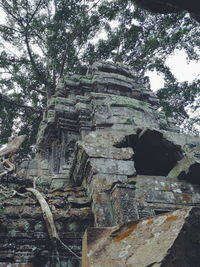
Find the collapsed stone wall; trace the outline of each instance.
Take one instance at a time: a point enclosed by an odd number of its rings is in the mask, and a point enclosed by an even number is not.
[[[61,237],[78,255],[81,248],[80,238],[88,227],[110,227],[127,222],[146,218],[189,206],[200,207],[200,138],[180,133],[173,120],[166,118],[163,112],[159,110],[158,99],[150,90],[147,82],[129,67],[108,62],[99,62],[88,68],[88,72],[85,76],[69,75],[60,82],[56,93],[50,100],[38,133],[37,144],[37,154],[33,160],[23,162],[18,168],[16,177],[10,177],[9,179],[21,186],[24,182],[28,184],[35,182],[37,188],[39,188],[50,205]],[[29,209],[27,218],[20,209],[23,200],[17,200],[17,204],[11,203],[3,202],[5,208],[3,221],[9,221],[9,225],[15,222],[14,217],[9,217],[9,210],[16,209],[25,226],[20,228],[14,224],[17,232],[12,236],[12,230],[5,231],[2,237],[8,245],[8,239],[20,251],[21,244],[17,244],[17,238],[25,236],[27,241],[22,238],[29,251],[34,250],[33,243],[41,251],[50,251],[46,263],[41,266],[51,266],[52,251],[43,245],[48,242],[48,238],[37,239],[38,229],[34,224],[41,224],[42,219],[36,216],[34,208],[38,208],[34,201],[32,215],[29,206],[24,200],[25,209]],[[73,254],[64,255],[63,250],[59,248],[65,266],[73,266],[75,260],[75,266],[79,266]],[[17,262],[18,254],[8,259],[2,258],[0,261]],[[32,252],[26,257],[26,264],[34,261]],[[73,244],[63,236],[74,236]],[[41,231],[41,236],[45,235],[45,227]],[[33,239],[28,239],[28,234],[32,233]],[[49,198],[50,191],[56,197]]]
[[[188,156],[181,143],[186,137],[176,139],[181,134],[173,134],[173,138],[169,138],[167,132],[147,129],[142,130],[138,128],[135,133],[126,135],[122,132],[118,133],[114,132],[91,132],[84,140],[77,143],[75,153],[75,158],[71,170],[71,177],[76,184],[81,184],[87,189],[88,193],[92,200],[93,210],[95,218],[95,225],[99,227],[106,226],[112,226],[118,223],[147,217],[187,206],[199,206],[200,202],[199,169],[198,159],[194,155],[188,166],[185,162],[183,169],[182,163]],[[190,137],[190,140],[193,144],[193,149],[199,139]],[[146,145],[147,152],[144,146],[140,147],[141,143]],[[182,180],[177,179],[181,173]],[[176,173],[177,177],[172,176]],[[139,147],[134,149],[138,145]]]

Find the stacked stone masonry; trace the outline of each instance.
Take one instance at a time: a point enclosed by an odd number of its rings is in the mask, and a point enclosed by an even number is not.
[[[18,188],[24,184],[29,185],[36,181],[36,186],[43,194],[50,205],[61,238],[79,257],[81,249],[80,241],[85,230],[89,227],[96,227],[98,233],[98,228],[107,229],[132,221],[143,220],[152,216],[161,216],[165,213],[192,206],[200,207],[200,138],[180,133],[173,120],[166,118],[163,112],[159,110],[159,102],[155,95],[150,91],[148,83],[129,67],[118,63],[98,62],[88,68],[86,76],[70,75],[66,77],[59,83],[56,93],[50,100],[39,129],[37,141],[37,153],[33,160],[24,162],[18,167],[17,176],[8,178]],[[32,266],[39,266],[35,261],[39,254],[47,254],[46,259],[42,266],[54,266],[52,262],[52,249],[47,246],[48,238],[40,209],[35,200],[27,192],[27,198],[21,200],[19,196],[11,200],[4,199],[2,203],[4,207],[2,223],[1,241],[0,250],[0,264],[11,263],[13,267],[19,262]],[[80,264],[73,254],[59,247],[60,266],[79,266]],[[10,252],[6,258],[4,251]],[[98,245],[98,234],[95,239]],[[3,225],[5,221],[9,221],[7,225]],[[106,266],[102,265],[87,265],[90,266]]]

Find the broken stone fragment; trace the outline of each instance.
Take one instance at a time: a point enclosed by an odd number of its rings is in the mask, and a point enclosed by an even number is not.
[[[200,243],[200,209],[191,207],[180,210],[177,210],[173,212],[167,213],[144,220],[125,223],[119,226],[99,228],[88,228],[85,233],[83,240],[82,261],[82,267],[97,267],[108,266],[113,267],[118,266],[122,267],[127,266],[143,267],[152,266],[156,267],[163,266],[161,267],[194,266],[199,266],[200,246],[196,245]],[[189,265],[184,264],[189,261]]]
[[[176,166],[169,172],[168,177],[169,178],[177,178],[182,180],[186,180],[192,183],[199,184],[200,184],[200,160],[192,156],[186,156],[179,161],[178,161]]]

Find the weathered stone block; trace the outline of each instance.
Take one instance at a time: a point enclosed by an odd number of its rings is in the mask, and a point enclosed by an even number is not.
[[[108,147],[104,146],[105,147],[101,146],[101,143],[98,143],[98,138],[96,143],[91,143],[89,146],[85,145],[84,148],[86,152],[89,157],[103,158],[107,158],[107,159],[111,158],[112,159],[116,159],[121,160],[119,159],[125,160],[132,159],[134,153],[132,149],[133,148],[117,148],[112,146]]]
[[[148,192],[147,190],[146,197],[146,201],[149,202],[157,202],[170,203],[174,203],[175,201],[175,197],[173,193],[174,192],[166,191],[157,191],[149,190]]]
[[[119,224],[121,223],[139,219],[137,203],[137,201],[135,197],[135,191],[134,193],[135,188],[136,187],[132,186],[116,184],[113,188],[111,192],[111,198],[113,211],[114,221],[115,219],[115,224]]]
[[[200,210],[197,208],[187,208],[180,210],[147,219],[147,220],[126,223],[120,226],[109,228],[89,228],[85,233],[83,240],[83,252],[82,250],[83,267],[95,266],[96,267],[109,266],[113,267],[118,266],[136,266],[140,267],[153,266],[161,266],[165,267],[170,266],[174,267],[181,266],[186,266],[186,261],[191,266],[198,266],[199,260],[200,248],[196,244],[200,242]]]
[[[134,162],[129,160],[117,160],[113,159],[95,158],[91,158],[91,164],[96,171],[96,172],[100,173],[113,174],[113,173],[119,175],[133,175],[136,173],[134,165]]]
[[[114,222],[113,217],[111,204],[110,197],[108,193],[109,192],[99,191],[95,191],[92,196],[92,209],[94,214],[95,224],[95,225],[99,227],[106,226],[110,226],[114,225]]]
[[[122,183],[126,183],[128,182],[127,175],[123,175],[107,174],[95,174],[93,177],[93,181],[97,181],[101,183],[103,187],[103,183],[105,185],[111,186],[112,184],[121,182]],[[94,182],[93,185],[95,185]]]

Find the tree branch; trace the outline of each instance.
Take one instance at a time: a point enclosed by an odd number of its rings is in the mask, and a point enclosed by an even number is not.
[[[82,31],[82,28],[80,31],[76,31],[72,34],[72,38],[71,38],[70,42],[66,43],[65,49],[64,51],[63,58],[61,64],[61,69],[59,75],[59,76],[61,79],[64,71],[64,69],[67,56],[67,53],[68,49],[72,43],[73,43],[76,38]],[[87,15],[88,13],[88,12],[92,10],[94,7],[98,5],[98,3],[102,0],[98,0],[97,2],[92,5],[88,10],[87,8]]]
[[[98,3],[102,0],[99,0],[91,6],[87,11],[87,13],[93,9],[94,7],[98,5]]]
[[[12,31],[20,33],[20,31],[11,27],[9,27],[5,25],[0,24],[0,27],[11,30]]]
[[[60,73],[59,75],[61,79],[64,71],[64,68],[67,56],[67,52],[69,47],[69,45],[67,42],[66,44],[64,52],[63,57],[61,64],[61,68]],[[76,37],[72,39],[71,44],[73,42]]]
[[[51,87],[51,86],[48,81],[44,78],[42,73],[40,72],[34,59],[32,53],[29,43],[28,37],[28,33],[26,31],[25,36],[25,43],[27,47],[28,54],[32,65],[36,73],[40,79],[40,80],[48,89],[49,91]]]
[[[37,5],[34,12],[33,13],[27,24],[28,26],[32,20],[37,12],[39,8],[42,3],[43,2],[45,1],[41,0],[40,0]]]
[[[15,101],[4,95],[0,93],[0,102],[3,101],[8,102],[6,103],[11,103],[13,105],[17,106],[26,110],[27,109],[28,109],[35,112],[40,114],[42,113],[42,109],[37,109],[33,107],[20,104],[16,103]]]

